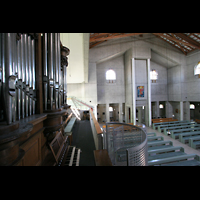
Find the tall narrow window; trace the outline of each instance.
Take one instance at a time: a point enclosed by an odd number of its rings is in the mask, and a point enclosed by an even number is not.
[[[194,70],[194,75],[198,75],[199,79],[200,77],[200,63],[199,61],[197,65],[195,65]]]
[[[150,78],[152,82],[152,83],[156,83],[156,82],[158,75],[157,71],[154,69],[151,71],[150,72]]]
[[[115,83],[116,79],[116,74],[114,70],[110,69],[107,71],[106,72],[106,81],[109,83]]]

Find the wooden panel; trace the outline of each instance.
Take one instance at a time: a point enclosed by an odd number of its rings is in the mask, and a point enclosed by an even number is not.
[[[112,162],[111,162],[110,158],[106,149],[101,149],[103,150],[94,150],[94,152],[95,162],[96,166],[112,166]]]
[[[22,165],[25,166],[33,166],[40,165],[41,161],[42,161],[41,156],[41,135],[43,131],[43,129],[40,131],[39,131],[32,137],[22,145],[19,147],[21,148],[25,151],[25,155],[22,161]]]

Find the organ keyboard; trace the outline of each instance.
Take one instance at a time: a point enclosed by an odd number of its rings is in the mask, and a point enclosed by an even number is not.
[[[46,161],[44,161],[43,165],[47,165],[62,166],[79,166],[80,156],[80,152],[81,152],[80,148],[77,148],[74,146],[69,145],[67,141],[68,136],[66,136],[64,137],[60,131],[52,141],[49,145],[52,153],[54,158],[52,158],[52,156],[47,157]],[[52,159],[54,160],[52,163]]]

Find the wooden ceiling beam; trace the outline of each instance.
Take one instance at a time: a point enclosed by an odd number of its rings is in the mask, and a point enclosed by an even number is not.
[[[97,42],[95,43],[91,43],[89,49],[90,49],[102,43],[108,41],[106,40],[104,41]]]
[[[194,46],[192,47],[197,48],[197,46],[192,44],[186,43],[188,42],[183,42],[183,41],[169,35],[165,34],[165,35],[162,33],[152,33],[155,35],[161,36],[173,41],[180,43],[187,46]]]
[[[90,38],[90,42],[104,41],[107,40],[120,38],[125,37],[133,36],[143,34],[141,33],[128,33],[124,34],[126,33],[120,34],[120,33],[117,35],[116,36],[117,32],[114,36],[114,34],[110,36],[98,38]]]
[[[166,38],[165,35],[159,34],[159,35],[157,33],[153,33],[156,36],[162,40],[166,42],[172,46],[178,49],[177,49],[186,55],[187,55],[187,52],[185,52],[181,46],[177,44],[180,47],[175,46],[175,42],[174,41],[172,41],[174,44],[171,43],[164,39],[164,38],[162,38],[162,37],[165,37]],[[171,41],[170,39],[167,40]],[[161,37],[161,36],[163,36]]]
[[[200,49],[200,43],[199,43],[186,35],[182,33],[175,33],[175,35],[176,35],[188,42],[190,44],[194,46],[195,44],[195,48]]]

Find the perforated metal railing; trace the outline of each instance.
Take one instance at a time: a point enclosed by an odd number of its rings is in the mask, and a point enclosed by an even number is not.
[[[108,151],[108,153],[112,162],[113,166],[143,166],[147,165],[148,161],[148,156],[147,149],[148,151],[147,142],[147,135],[145,129],[135,126],[123,123],[119,123],[109,122],[110,123],[106,123],[106,132],[104,138],[106,135],[106,144],[104,145]]]

